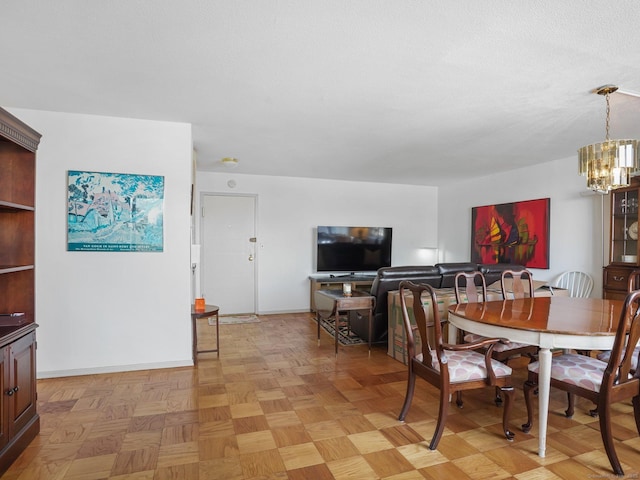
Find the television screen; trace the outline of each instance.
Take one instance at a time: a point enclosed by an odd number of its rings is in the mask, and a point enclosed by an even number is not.
[[[391,266],[392,228],[388,227],[355,227],[333,226],[317,226],[317,272],[375,272],[380,268]]]

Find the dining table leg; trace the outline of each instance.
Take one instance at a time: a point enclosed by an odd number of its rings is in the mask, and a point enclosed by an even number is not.
[[[538,355],[539,362],[538,383],[539,417],[539,457],[545,457],[546,449],[546,442],[550,389],[552,354],[550,348],[540,348]]]

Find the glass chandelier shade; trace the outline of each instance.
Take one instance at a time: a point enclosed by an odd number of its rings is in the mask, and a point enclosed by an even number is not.
[[[624,139],[626,140],[607,140],[603,142],[585,146],[578,150],[579,158],[579,173],[587,177],[587,187],[593,190],[606,193],[613,189],[629,186],[632,174],[638,170],[639,160],[638,140]]]
[[[596,92],[601,95],[605,95],[607,108],[606,113],[606,138],[604,142],[584,146],[578,150],[579,160],[579,173],[587,177],[587,187],[595,191],[606,193],[613,189],[629,186],[632,175],[638,171],[639,163],[639,141],[630,139],[616,140],[609,140],[609,116],[610,112],[609,95],[619,88],[610,84],[599,88]]]

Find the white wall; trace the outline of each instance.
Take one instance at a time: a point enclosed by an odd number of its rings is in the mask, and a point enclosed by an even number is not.
[[[38,377],[184,365],[191,364],[190,304],[192,279],[190,271],[190,194],[192,159],[191,128],[187,124],[11,109],[12,113],[44,135],[38,152],[36,202],[36,313],[38,325]],[[258,313],[305,311],[309,308],[309,276],[314,270],[314,227],[325,224],[393,226],[392,265],[427,264],[469,260],[470,251],[470,220],[472,206],[551,197],[551,269],[533,271],[537,279],[551,279],[564,270],[578,269],[590,272],[596,282],[593,296],[601,294],[602,241],[601,196],[583,196],[585,180],[576,174],[576,159],[570,158],[442,188],[246,175],[227,173],[197,173],[196,212],[199,208],[200,193],[256,194],[258,198]],[[68,169],[165,175],[165,244],[163,253],[66,252],[66,173]],[[424,247],[440,247],[439,260]],[[200,219],[195,219],[195,239],[199,238]],[[231,178],[238,184],[232,189],[226,185]]]
[[[437,188],[427,187],[384,184],[220,173],[198,172],[196,184],[198,212],[201,193],[257,194],[257,229],[258,247],[256,251],[258,274],[258,314],[304,311],[309,309],[309,275],[314,273],[315,251],[315,239],[314,228],[320,225],[343,225],[393,227],[392,265],[433,264],[435,259],[423,249],[437,244]],[[227,187],[229,179],[235,180],[236,188]],[[197,239],[199,239],[200,222],[196,221]],[[221,313],[225,309],[221,303]]]
[[[536,280],[552,280],[565,270],[580,270],[590,273],[594,279],[593,297],[602,297],[603,244],[602,239],[602,208],[608,210],[608,196],[588,195],[585,178],[578,174],[577,158],[571,157],[475,180],[446,187],[440,188],[438,197],[439,213],[439,244],[444,256],[444,261],[466,261],[470,258],[471,220],[471,207],[550,197],[550,269],[531,269]],[[604,232],[608,237],[608,226]]]
[[[37,156],[36,215],[36,313],[38,345],[38,377],[128,370],[192,364],[190,318],[190,197],[192,158],[191,126],[187,124],[25,110],[10,109],[12,113],[43,135]],[[162,175],[165,179],[164,224],[164,251],[155,253],[115,252],[66,252],[66,193],[67,171],[71,170]]]

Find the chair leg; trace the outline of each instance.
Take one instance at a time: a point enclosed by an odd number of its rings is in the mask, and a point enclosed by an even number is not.
[[[620,476],[624,475],[624,473],[616,453],[612,436],[611,422],[610,420],[609,409],[605,402],[603,401],[598,405],[600,430],[602,439],[608,459],[615,474]]]
[[[443,433],[446,417],[447,419],[449,404],[449,397],[450,393],[448,388],[440,388],[440,401],[438,417],[436,428],[433,436],[429,446],[430,450],[435,450],[438,444]]]
[[[523,424],[521,427],[524,433],[529,433],[531,429],[533,421],[532,389],[534,391],[537,387],[537,382],[536,382],[530,378],[523,384],[523,390],[525,399],[525,403],[527,411],[527,423]]]
[[[462,394],[462,390],[461,392],[460,390],[456,392],[456,405],[459,407],[457,408],[461,408],[463,407]]]
[[[574,414],[575,401],[575,397],[573,393],[567,392],[567,396],[568,406],[566,411],[565,412],[566,417],[568,418],[572,418]]]
[[[495,397],[494,401],[496,405],[498,407],[502,406],[503,402],[501,394],[501,387],[496,386],[495,389]],[[505,359],[501,361],[506,365],[508,365],[509,359],[510,358]]]
[[[505,436],[509,441],[513,440],[514,436],[515,436],[513,432],[509,430],[509,420],[514,392],[514,388],[511,386],[505,386],[500,389],[505,398],[504,408],[503,413],[503,429]]]
[[[636,396],[632,398],[632,403],[634,410],[634,417],[638,433],[640,434],[640,396]]]
[[[399,416],[399,421],[404,421],[405,418],[411,405],[415,387],[415,374],[410,367],[407,384],[407,389],[404,403]],[[411,362],[411,359],[408,360]]]

